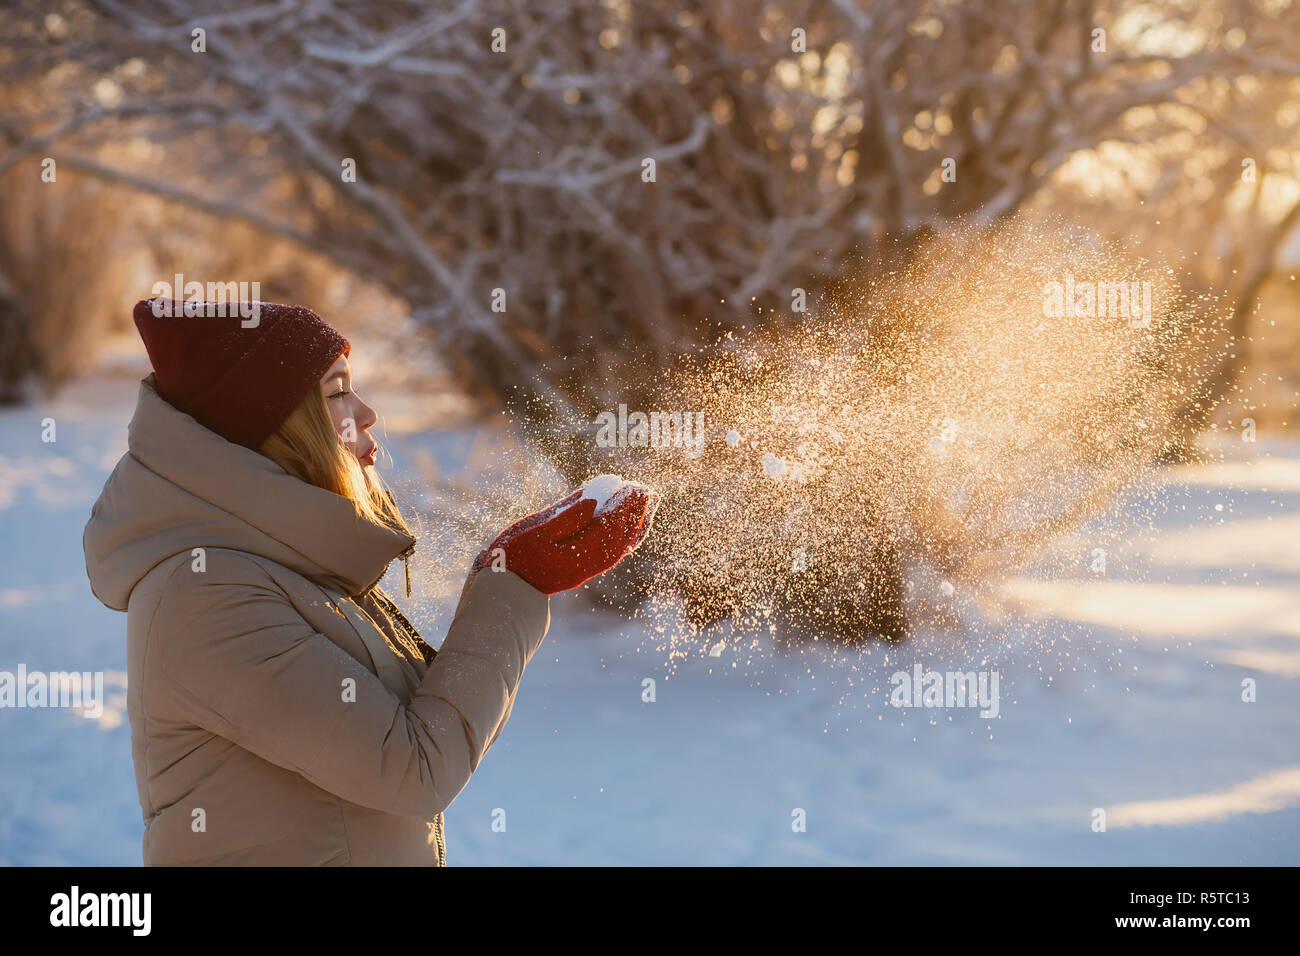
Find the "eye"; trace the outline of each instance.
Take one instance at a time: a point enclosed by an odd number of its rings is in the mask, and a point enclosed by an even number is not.
[[[329,398],[336,398],[344,396],[352,393],[346,390],[342,390],[329,396]]]

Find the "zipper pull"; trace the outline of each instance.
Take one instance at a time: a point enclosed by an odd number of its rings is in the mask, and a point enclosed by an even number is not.
[[[404,563],[405,575],[406,596],[410,597],[412,594],[409,560],[414,551],[414,544],[401,556]]]

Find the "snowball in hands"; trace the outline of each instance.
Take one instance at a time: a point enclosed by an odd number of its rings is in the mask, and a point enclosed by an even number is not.
[[[624,481],[618,476],[603,475],[595,479],[549,507],[516,521],[480,554],[473,567],[477,571],[490,566],[495,570],[510,571],[547,595],[574,588],[609,569],[640,544],[649,531],[659,496],[644,485]]]
[[[597,512],[602,510],[610,497],[623,484],[623,480],[620,476],[612,474],[603,474],[586,481],[582,488],[582,499],[590,498],[597,502]]]
[[[596,501],[595,515],[603,514],[621,503],[632,490],[639,489],[645,492],[645,486],[626,481],[616,474],[603,474],[587,481],[582,487],[582,499],[591,499]]]

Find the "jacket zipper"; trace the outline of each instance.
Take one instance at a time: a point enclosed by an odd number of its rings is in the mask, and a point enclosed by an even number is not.
[[[413,543],[407,550],[399,556],[403,561],[405,572],[405,580],[406,596],[411,598],[412,592],[409,559],[414,552],[415,548]]]
[[[430,655],[425,662],[430,664],[437,651],[424,641],[399,608],[384,596],[381,591],[375,590],[375,596],[385,608],[397,618],[410,636],[419,644],[429,647]],[[446,853],[443,812],[439,812],[435,817],[434,824],[435,839],[438,853],[438,866],[446,867]],[[405,562],[414,549],[414,545],[401,556]],[[408,563],[407,568],[407,595],[411,593]]]
[[[411,623],[396,605],[378,588],[374,588],[370,593],[389,615],[399,622],[400,627],[415,645],[417,651],[425,661],[426,665],[431,664],[438,652],[421,637]]]
[[[411,595],[410,575],[408,559],[415,552],[416,542],[413,538],[412,544],[403,552],[395,557],[402,559],[406,568],[406,578],[407,596]],[[391,563],[385,565],[377,577],[357,593],[364,594],[374,588],[383,578],[391,567]],[[345,586],[340,589],[345,596],[351,596],[351,592]]]
[[[435,817],[434,824],[435,839],[438,852],[438,866],[446,867],[446,850],[443,826],[444,820],[443,815],[440,811]],[[412,591],[409,560],[415,550],[415,541],[411,546],[398,556],[404,563],[406,596],[411,597]],[[381,602],[398,617],[410,635],[414,636],[417,640],[423,643],[418,634],[405,617],[390,601],[385,600]],[[371,585],[371,589],[378,584],[377,580]],[[437,653],[430,647],[432,654]]]

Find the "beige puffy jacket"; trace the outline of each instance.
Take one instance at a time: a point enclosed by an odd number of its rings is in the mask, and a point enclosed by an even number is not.
[[[521,676],[549,627],[549,598],[509,571],[476,573],[468,580],[442,647],[436,653],[397,622],[402,617],[375,586],[392,561],[414,545],[413,538],[357,518],[348,500],[293,477],[267,457],[221,438],[159,397],[152,374],[140,384],[138,404],[128,430],[128,447],[93,507],[83,541],[91,589],[108,608],[127,611],[128,705],[146,865],[443,865],[442,812],[459,794],[508,721]]]

